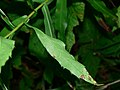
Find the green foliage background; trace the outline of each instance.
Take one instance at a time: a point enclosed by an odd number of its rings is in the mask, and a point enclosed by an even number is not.
[[[120,84],[120,67],[119,69],[120,61],[120,1],[118,0],[1,0],[0,3],[0,65],[0,90],[105,90],[119,90]],[[119,81],[114,84],[107,85],[106,83],[111,83],[117,80]],[[108,88],[104,88],[105,85]],[[106,84],[102,85],[99,84]]]

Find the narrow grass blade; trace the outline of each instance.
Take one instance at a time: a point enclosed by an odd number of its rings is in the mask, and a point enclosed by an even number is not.
[[[48,7],[45,3],[43,7],[42,6],[42,11],[44,15],[44,19],[45,29],[45,33],[51,37],[55,37],[55,34],[53,25],[52,21]]]
[[[1,8],[0,10],[0,15],[1,17],[11,29],[14,29],[15,26],[14,26],[7,16],[2,10]]]

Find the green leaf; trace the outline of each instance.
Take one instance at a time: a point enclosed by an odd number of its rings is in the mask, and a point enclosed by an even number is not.
[[[97,47],[96,48],[98,49],[100,53],[106,56],[107,55],[115,56],[119,56],[120,55],[119,50],[120,52],[120,40],[119,42],[120,38],[120,35],[115,36],[112,40],[105,38],[103,38],[103,37],[99,39],[99,42],[97,42]]]
[[[0,9],[0,15],[2,19],[6,22],[9,27],[13,29],[14,27],[14,26],[5,13]]]
[[[45,34],[40,30],[34,27],[28,25],[30,28],[34,29],[39,39],[48,52],[53,58],[57,60],[62,67],[67,69],[68,70],[77,77],[82,79],[90,83],[95,85],[97,84],[89,74],[85,68],[85,66],[84,66],[75,60],[76,59],[65,50],[65,44],[61,41],[57,39],[53,38],[50,37]]]
[[[111,18],[109,19],[116,20],[117,19],[115,15],[113,14],[111,10],[106,7],[103,1],[99,0],[87,0],[92,6],[93,7],[98,11],[102,13],[106,18]]]
[[[79,52],[79,56],[80,54],[82,58],[82,62],[86,67],[92,77],[95,77],[97,73],[99,66],[100,62],[100,58],[94,55],[94,53],[91,49],[90,51],[90,48],[95,45],[91,44],[93,43],[86,45],[80,47]],[[94,66],[93,67],[93,65],[94,65]]]
[[[19,14],[13,13],[7,13],[8,16],[11,21],[13,21],[21,16],[17,15]]]
[[[44,16],[45,29],[45,33],[48,35],[52,37],[55,37],[55,34],[53,25],[52,21],[48,7],[45,3],[44,6],[43,5],[42,9]]]
[[[26,1],[28,5],[31,9],[34,9],[33,4],[33,0],[26,0]]]
[[[73,3],[73,5],[72,5],[74,9],[74,12],[76,13],[74,13],[80,20],[82,22],[84,18],[84,16],[85,4],[82,2],[75,2],[77,3]]]
[[[29,87],[31,87],[33,83],[33,79],[32,79],[29,77],[23,77],[20,82],[19,87],[20,87],[19,90],[25,90],[23,89],[27,90],[31,90],[31,88]]]
[[[1,72],[1,67],[4,66],[6,62],[9,58],[10,56],[11,58],[12,51],[14,47],[14,41],[12,40],[6,39],[2,37],[0,37],[0,74]]]
[[[29,50],[31,54],[39,58],[45,59],[46,57],[47,59],[47,55],[48,55],[45,49],[40,41],[39,41],[38,37],[37,37],[35,32],[33,31],[30,36],[29,41]]]
[[[0,76],[0,85],[2,88],[2,90],[9,90],[7,88],[3,82]],[[0,89],[1,89],[1,88],[0,87]]]
[[[14,20],[12,23],[16,26],[22,22],[23,21],[24,21],[27,16],[28,15],[23,15],[25,16],[22,16]],[[1,30],[0,35],[4,37],[5,36],[11,31],[6,27],[4,27],[2,31]],[[12,28],[11,27],[11,29],[12,29]]]
[[[99,38],[99,34],[98,30],[94,24],[94,22],[89,18],[85,18],[83,24],[83,28],[84,29],[80,30],[79,36],[79,40],[81,43],[85,43],[92,42],[97,39]]]
[[[82,2],[75,2],[77,3],[73,3],[73,5],[71,5],[68,9],[68,23],[66,35],[66,47],[68,51],[70,51],[72,47],[75,42],[75,36],[73,32],[73,28],[78,25],[79,25],[79,23],[78,18],[79,18],[81,22],[82,22],[84,18],[84,14],[85,4]]]
[[[110,47],[100,51],[100,53],[106,56],[114,56],[112,57],[116,56],[117,57],[118,56],[119,58],[120,54],[120,43],[116,44]]]
[[[119,29],[120,27],[120,5],[117,10],[117,14],[116,14],[118,18],[117,24]]]
[[[73,6],[72,6],[68,8],[68,25],[66,35],[66,47],[68,51],[70,51],[72,47],[75,42],[75,36],[73,32],[73,28],[78,25],[79,25],[79,24],[76,14],[74,14],[75,12]]]
[[[35,22],[31,25],[34,26],[38,28],[42,27],[42,26],[44,22],[44,20],[42,19],[37,19],[36,22]]]
[[[22,56],[25,54],[25,51],[23,47],[21,47],[20,43],[19,43],[16,41],[16,48],[15,48],[12,56],[12,59],[11,60],[12,60],[12,65],[13,65],[13,67],[15,67],[16,69],[19,69],[22,64]],[[23,42],[21,43],[23,45]],[[19,41],[20,42],[20,41]]]
[[[75,36],[72,30],[70,31],[68,31],[66,35],[66,49],[70,52],[72,47],[75,43]]]
[[[41,3],[45,1],[46,0],[33,0],[33,2],[37,2]]]
[[[67,27],[67,0],[57,0],[56,6],[55,17],[55,29],[58,30],[58,37],[63,41],[65,41],[65,31]]]
[[[10,29],[9,31],[7,27],[5,27],[1,30],[0,35],[0,36],[4,36],[3,37],[7,35],[9,32],[10,34]]]
[[[46,1],[47,0],[32,0],[33,2],[42,3]],[[48,0],[47,3],[48,4],[49,4],[54,0]]]
[[[52,71],[53,70],[49,67],[48,66],[45,70],[43,75],[45,80],[50,84],[52,84],[53,76],[54,78],[54,73],[50,71]]]
[[[7,87],[9,89],[10,80],[13,78],[12,65],[12,63],[10,59],[9,62],[8,60],[2,68],[0,76],[1,74],[1,78],[4,83]]]

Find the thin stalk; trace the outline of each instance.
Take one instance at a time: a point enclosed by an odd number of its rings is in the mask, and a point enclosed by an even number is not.
[[[103,90],[107,88],[107,87],[120,82],[120,79],[119,79],[115,81],[102,86],[98,89],[96,90]]]
[[[7,38],[15,32],[24,24],[37,12],[46,2],[47,2],[49,1],[47,0],[41,4],[36,8],[35,7],[34,11],[31,12],[23,22],[22,22],[9,33],[4,37]]]

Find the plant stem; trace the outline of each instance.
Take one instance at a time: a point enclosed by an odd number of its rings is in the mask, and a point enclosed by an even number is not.
[[[98,89],[96,90],[103,90],[107,88],[107,87],[120,82],[120,79],[119,79],[115,81],[102,86]]]
[[[16,31],[24,24],[37,12],[47,1],[48,3],[48,0],[47,0],[41,4],[36,8],[35,7],[34,11],[31,12],[23,22],[22,22],[9,33],[4,37],[7,38],[11,35]]]

